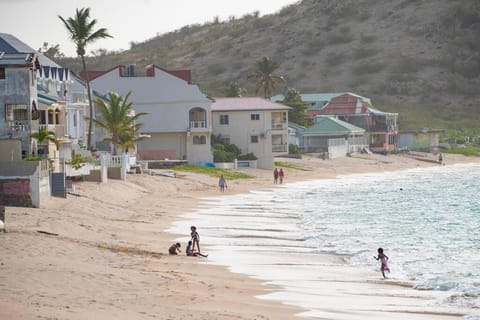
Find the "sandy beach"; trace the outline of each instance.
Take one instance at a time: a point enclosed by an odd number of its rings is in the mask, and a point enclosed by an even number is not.
[[[75,182],[75,195],[68,195],[66,199],[53,198],[41,209],[6,207],[6,225],[9,233],[0,234],[2,245],[0,283],[0,319],[294,319],[308,311],[299,307],[283,304],[279,301],[254,298],[259,295],[274,294],[278,288],[241,274],[231,273],[224,267],[204,263],[206,259],[168,255],[168,247],[178,239],[189,240],[189,229],[183,234],[172,234],[165,231],[184,214],[194,211],[203,197],[220,196],[216,178],[190,173],[181,173],[175,178],[158,175],[130,174],[125,181],[108,180],[109,183]],[[285,181],[287,185],[291,182],[328,178],[346,174],[391,171],[439,165],[431,161],[435,156],[414,158],[407,155],[360,155],[325,161],[313,155],[295,159],[278,158],[278,161],[293,163],[306,170],[286,169]],[[254,178],[229,181],[226,194],[239,193],[274,187],[271,171],[245,168],[240,170],[249,174]],[[462,318],[459,314],[437,314],[424,311],[408,313],[408,319],[447,319]],[[471,158],[455,155],[445,155],[445,164],[480,162],[479,158]],[[332,314],[342,314],[342,300],[331,297],[327,300]],[[403,319],[405,314],[386,313],[382,316],[391,319]],[[369,296],[360,296],[352,305],[360,305]],[[338,320],[349,316],[325,317]],[[208,244],[201,243],[208,251]],[[324,259],[336,259],[327,255]]]

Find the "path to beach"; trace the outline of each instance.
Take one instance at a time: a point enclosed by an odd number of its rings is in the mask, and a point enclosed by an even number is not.
[[[188,240],[189,230],[185,230],[185,235],[174,235],[164,232],[180,214],[193,211],[201,197],[219,195],[216,178],[188,173],[182,174],[176,178],[154,175],[128,175],[126,182],[112,180],[104,184],[85,182],[74,183],[77,196],[70,195],[65,199],[53,198],[40,209],[7,207],[6,220],[9,233],[0,234],[1,251],[0,260],[0,319],[238,319],[289,319],[306,310],[272,301],[258,299],[253,296],[275,291],[274,287],[262,285],[260,281],[229,272],[223,267],[200,263],[202,259],[168,255],[168,248],[176,238],[183,236]],[[371,155],[361,155],[332,160],[322,160],[316,157],[305,157],[301,159],[277,159],[286,162],[292,162],[308,171],[286,169],[285,182],[334,177],[340,174],[389,171],[436,165],[431,162],[413,159],[404,155],[387,156]],[[241,169],[255,178],[244,180],[228,181],[227,194],[244,192],[273,186],[273,176],[271,170]],[[444,158],[445,164],[457,163],[480,162],[478,158],[448,155]],[[412,315],[411,319],[439,319],[435,316]]]

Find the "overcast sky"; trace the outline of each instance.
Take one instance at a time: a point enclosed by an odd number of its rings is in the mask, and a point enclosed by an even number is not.
[[[59,44],[62,52],[69,56],[76,56],[74,45],[70,41],[66,30],[58,15],[66,18],[74,16],[76,8],[90,7],[90,16],[98,20],[97,27],[106,27],[114,39],[102,39],[87,48],[87,52],[101,48],[109,50],[129,49],[131,41],[142,42],[159,34],[170,32],[187,25],[212,21],[217,15],[223,22],[231,16],[240,17],[248,13],[259,11],[261,15],[277,12],[283,7],[297,2],[297,0],[173,0],[0,0],[0,32],[12,34],[34,49],[40,48],[44,42],[54,45]]]

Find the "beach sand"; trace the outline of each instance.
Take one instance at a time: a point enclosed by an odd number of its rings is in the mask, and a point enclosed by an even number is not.
[[[6,207],[6,226],[9,232],[0,235],[2,247],[0,258],[0,319],[293,319],[309,310],[268,299],[259,299],[254,296],[278,293],[279,287],[263,284],[260,280],[229,272],[226,267],[203,263],[206,259],[168,255],[168,247],[180,237],[189,240],[189,229],[181,236],[165,232],[182,214],[194,211],[202,197],[223,195],[218,190],[216,178],[190,173],[181,173],[175,178],[158,175],[136,174],[128,175],[126,181],[110,180],[106,183],[74,182],[76,195],[68,195],[66,199],[52,198],[41,209]],[[278,161],[293,163],[308,170],[286,169],[285,183],[314,179],[329,178],[342,174],[389,171],[437,165],[426,158],[418,160],[406,155],[360,155],[325,161],[313,155],[298,159],[279,158]],[[242,170],[255,178],[229,181],[226,194],[241,193],[273,186],[272,171],[246,168]],[[330,296],[325,300],[329,305],[328,319],[348,319],[341,297]],[[456,315],[442,316],[424,311],[408,314],[408,319],[453,319]],[[443,157],[446,164],[480,162],[478,158],[449,155]],[[405,314],[387,313],[365,314],[365,319],[382,318],[396,319],[405,318]],[[369,296],[365,295],[350,301],[351,305],[360,305]],[[326,261],[335,257],[325,256]]]

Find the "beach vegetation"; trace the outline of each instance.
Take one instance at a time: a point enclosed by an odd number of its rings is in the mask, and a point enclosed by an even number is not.
[[[138,136],[138,129],[141,128],[142,124],[136,122],[141,116],[148,115],[144,112],[133,114],[133,103],[128,101],[131,91],[124,96],[119,95],[110,91],[106,97],[98,97],[95,101],[101,116],[100,119],[93,119],[87,118],[88,120],[92,120],[95,125],[107,131],[111,136],[103,140],[106,142],[111,142],[113,146],[113,155],[117,154],[118,145],[128,149],[132,142],[137,140]]]
[[[87,68],[85,60],[86,46],[100,39],[112,37],[105,28],[102,28],[95,30],[95,26],[98,20],[90,18],[90,8],[83,8],[81,9],[76,9],[75,17],[70,17],[66,19],[59,15],[59,18],[64,24],[69,33],[69,36],[76,46],[76,51],[81,60],[84,73],[87,75]],[[87,148],[91,150],[92,144],[91,144],[93,125],[93,105],[89,80],[86,76],[86,82],[89,104],[89,111],[90,117],[87,142]]]
[[[189,165],[180,165],[182,166],[177,166],[173,168],[174,171],[178,171],[189,172],[199,174],[203,174],[208,175],[214,177],[219,177],[223,175],[225,179],[233,180],[240,179],[246,179],[253,178],[253,176],[241,172],[237,172],[229,169],[201,166]]]
[[[468,146],[460,147],[456,146],[449,149],[442,150],[442,153],[455,154],[460,154],[466,156],[480,156],[480,147],[474,146]]]
[[[311,170],[300,166],[294,163],[281,161],[275,161],[274,163],[275,167],[279,167],[286,168],[303,171],[311,171]]]
[[[308,110],[309,104],[303,101],[301,97],[300,91],[294,88],[288,88],[285,94],[284,100],[279,102],[292,108],[288,112],[288,120],[303,126],[307,126],[310,124],[306,112],[307,108]]]

